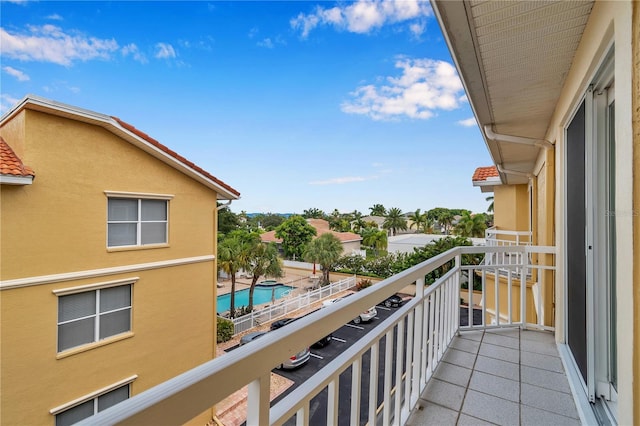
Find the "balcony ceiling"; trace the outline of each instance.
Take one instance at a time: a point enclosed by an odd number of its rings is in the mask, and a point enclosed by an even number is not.
[[[489,124],[495,133],[537,139],[544,139],[566,76],[569,70],[593,5],[593,1],[468,1],[432,0],[432,4],[460,74],[476,118],[481,128]],[[526,174],[532,174],[540,147],[490,140],[483,131],[489,151],[500,172],[502,183],[513,184],[528,182]]]

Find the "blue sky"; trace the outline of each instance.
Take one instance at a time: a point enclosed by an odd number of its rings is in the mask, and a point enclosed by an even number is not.
[[[489,204],[470,180],[476,167],[492,164],[430,5],[423,1],[404,0],[379,2],[252,1],[230,2],[205,1],[183,2],[105,2],[1,1],[1,113],[29,93],[120,118],[168,146],[241,192],[241,199],[232,203],[232,212],[299,212],[311,208],[368,213],[375,203],[408,211],[445,207],[484,212]]]

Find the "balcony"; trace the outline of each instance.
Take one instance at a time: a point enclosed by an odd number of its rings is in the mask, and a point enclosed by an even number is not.
[[[221,356],[85,420],[80,424],[180,424],[188,421],[247,385],[247,425],[319,424],[309,416],[322,412],[322,424],[398,424],[402,425],[490,423],[507,424],[575,424],[580,422],[554,340],[552,327],[545,324],[545,303],[531,303],[534,296],[530,282],[555,269],[555,248],[516,244],[480,247],[457,247],[355,294],[346,301],[315,312],[295,322],[297,328],[276,330],[260,346],[248,345],[236,349],[231,356]],[[409,285],[415,285],[416,296],[380,323],[371,331],[274,405],[270,403],[270,372],[281,360],[335,330],[369,307]],[[462,296],[474,301],[471,282],[481,280],[480,304],[461,305]],[[477,262],[488,257],[500,259],[507,257],[519,263]],[[323,400],[320,410],[310,410],[316,397]]]

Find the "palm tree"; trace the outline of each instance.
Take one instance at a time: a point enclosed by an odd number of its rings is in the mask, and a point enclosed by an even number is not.
[[[457,234],[463,237],[483,237],[486,229],[486,218],[484,214],[476,214],[472,216],[469,212],[463,212],[461,219],[459,220],[455,230]]]
[[[278,256],[278,251],[275,243],[263,244],[259,240],[253,246],[247,258],[246,270],[251,273],[252,279],[249,292],[248,311],[253,311],[253,297],[256,284],[260,276],[278,278],[283,276],[283,262]]]
[[[374,250],[377,256],[381,250],[386,250],[388,241],[387,237],[387,233],[385,231],[381,231],[376,228],[366,228],[366,230],[363,234],[363,245],[370,247]]]
[[[310,242],[306,247],[303,254],[303,258],[308,262],[318,263],[322,268],[322,272],[323,276],[322,283],[326,285],[330,282],[329,276],[332,266],[337,262],[341,255],[343,250],[342,244],[337,237],[330,233],[325,233]]]
[[[494,196],[488,196],[487,198],[486,196],[486,201],[491,201],[491,202],[487,209],[487,212],[493,212],[494,210]]]
[[[369,208],[371,212],[371,216],[384,216],[386,215],[386,211],[385,207],[381,204],[374,204],[373,206]]]
[[[232,233],[219,244],[218,249],[218,266],[231,277],[230,310],[230,317],[235,318],[235,298],[236,274],[246,265],[245,261],[246,259],[247,249],[246,245],[242,240],[240,236]]]
[[[383,223],[383,227],[391,232],[395,236],[398,230],[406,230],[407,228],[406,220],[399,208],[390,208],[387,214]]]
[[[419,232],[422,227],[422,231],[426,233],[427,231],[427,227],[429,227],[427,213],[421,213],[421,209],[417,209],[414,213],[409,214],[408,219],[412,222],[408,229],[412,229],[415,225],[417,232]]]

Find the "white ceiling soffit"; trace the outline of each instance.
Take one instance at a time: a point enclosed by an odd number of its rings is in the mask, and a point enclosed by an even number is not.
[[[494,133],[536,139],[544,138],[559,95],[592,8],[593,1],[466,1],[432,0],[432,5],[460,74],[480,128],[490,124]],[[540,147],[490,140],[484,137],[495,164],[499,167],[502,181],[509,184],[527,183],[527,175],[532,173]]]

